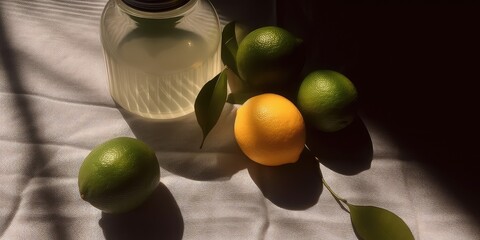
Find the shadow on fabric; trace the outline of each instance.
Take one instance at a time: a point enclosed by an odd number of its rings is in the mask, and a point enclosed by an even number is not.
[[[23,94],[25,91],[22,78],[18,68],[20,65],[10,41],[5,28],[1,6],[0,9],[0,62],[6,74],[6,81],[10,88],[10,92],[14,94],[13,101],[18,114],[16,119],[19,123],[18,126],[23,126],[22,133],[24,137],[28,140],[26,151],[30,152],[26,155],[32,156],[24,161],[30,161],[23,170],[19,175],[23,174],[27,177],[27,181],[22,183],[20,192],[23,192],[33,178],[38,177],[53,177],[47,168],[41,171],[39,170],[47,164],[48,160],[44,152],[40,146],[44,141],[38,129],[33,111],[32,106],[28,99]],[[66,229],[62,225],[65,219],[58,213],[62,207],[61,202],[56,193],[51,189],[46,187],[39,191],[38,198],[46,209],[38,210],[40,212],[48,212],[48,218],[41,220],[52,224],[52,239],[69,239]],[[10,225],[20,206],[22,196],[19,195],[14,208],[5,221],[5,225],[0,226],[0,237],[3,235]]]
[[[351,125],[344,129],[334,133],[325,133],[312,129],[307,129],[307,143],[309,150],[305,149],[296,163],[273,167],[265,166],[252,162],[247,167],[249,173],[252,179],[266,198],[279,207],[291,210],[304,210],[316,205],[323,191],[322,178],[319,162],[333,171],[346,175],[354,175],[369,169],[371,164],[373,152],[372,142],[369,133],[361,119],[358,117]]]
[[[355,120],[347,127],[337,132],[331,133],[326,133],[313,129],[309,129],[307,132],[307,140],[306,144],[314,156],[317,157],[321,164],[338,173],[345,175],[355,175],[370,168],[373,157],[373,147],[370,135],[361,118],[357,116]]]
[[[119,214],[114,214],[102,213],[102,217],[98,222],[103,231],[104,235],[107,240],[127,240],[142,239],[146,240],[161,239],[178,240],[182,239],[184,230],[184,224],[181,212],[173,196],[165,185],[161,183],[152,194],[141,206],[131,212]]]
[[[321,170],[317,160],[306,151],[304,150],[299,160],[295,163],[272,167],[262,165],[252,162],[248,167],[248,171],[252,179],[266,198],[279,207],[291,210],[304,210],[316,205],[323,190]]]
[[[210,132],[202,149],[199,148],[202,139],[201,130],[196,121],[196,117],[191,114],[181,118],[161,121],[151,120],[140,117],[128,112],[119,106],[117,106],[129,126],[136,137],[151,146],[155,151],[161,167],[172,173],[189,179],[201,181],[222,181],[230,179],[234,174],[247,167],[249,160],[242,154],[235,141],[233,131],[233,125],[235,114],[232,105],[227,104],[215,128]]]
[[[360,1],[367,4],[343,4],[349,1],[321,1],[303,0],[301,4],[292,4],[288,1],[280,0],[278,6],[279,24],[305,38],[311,48],[309,59],[308,70],[325,68],[340,71],[350,78],[358,89],[360,106],[363,116],[394,141],[401,154],[400,159],[418,162],[424,169],[437,179],[438,183],[480,222],[480,195],[471,193],[479,187],[478,142],[474,140],[480,135],[478,113],[478,82],[478,61],[472,61],[480,56],[480,40],[474,29],[478,28],[478,6],[462,5],[473,1],[455,1],[456,5],[448,5],[451,1],[419,1],[430,5],[417,5],[410,1],[388,1],[398,5],[380,4],[376,5],[377,1]]]

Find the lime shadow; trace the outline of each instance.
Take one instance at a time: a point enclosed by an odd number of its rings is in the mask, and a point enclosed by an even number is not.
[[[373,157],[373,147],[370,135],[365,125],[359,116],[356,116],[355,120],[347,127],[339,131],[332,133],[326,133],[310,128],[307,131],[307,139],[306,144],[310,150],[319,160],[321,164],[338,173],[345,175],[355,175],[370,168]]]
[[[173,196],[164,184],[160,183],[156,190],[152,194],[140,207],[130,212],[118,214],[114,214],[102,213],[102,217],[99,222],[106,239],[124,240],[137,239],[165,239],[178,240],[182,239],[184,230],[184,223],[182,215],[178,206]]]

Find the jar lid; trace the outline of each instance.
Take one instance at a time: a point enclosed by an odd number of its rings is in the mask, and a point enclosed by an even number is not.
[[[125,3],[131,7],[138,10],[152,12],[166,11],[174,9],[184,5],[191,0],[121,0]]]

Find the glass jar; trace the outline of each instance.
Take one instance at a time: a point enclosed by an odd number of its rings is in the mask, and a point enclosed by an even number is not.
[[[180,117],[193,112],[195,99],[203,85],[221,71],[222,65],[220,58],[220,42],[221,36],[219,19],[214,8],[208,0],[110,0],[106,5],[101,18],[101,37],[107,69],[110,94],[117,104],[132,113],[151,119],[170,119]]]

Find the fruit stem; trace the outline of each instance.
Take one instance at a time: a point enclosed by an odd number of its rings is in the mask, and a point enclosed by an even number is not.
[[[328,190],[331,194],[342,209],[348,213],[350,213],[348,209],[346,208],[344,204],[348,205],[348,204],[347,200],[341,197],[335,193],[322,176],[322,182],[323,184]],[[306,144],[305,143],[305,148],[319,163],[321,165],[319,158],[315,156]]]

